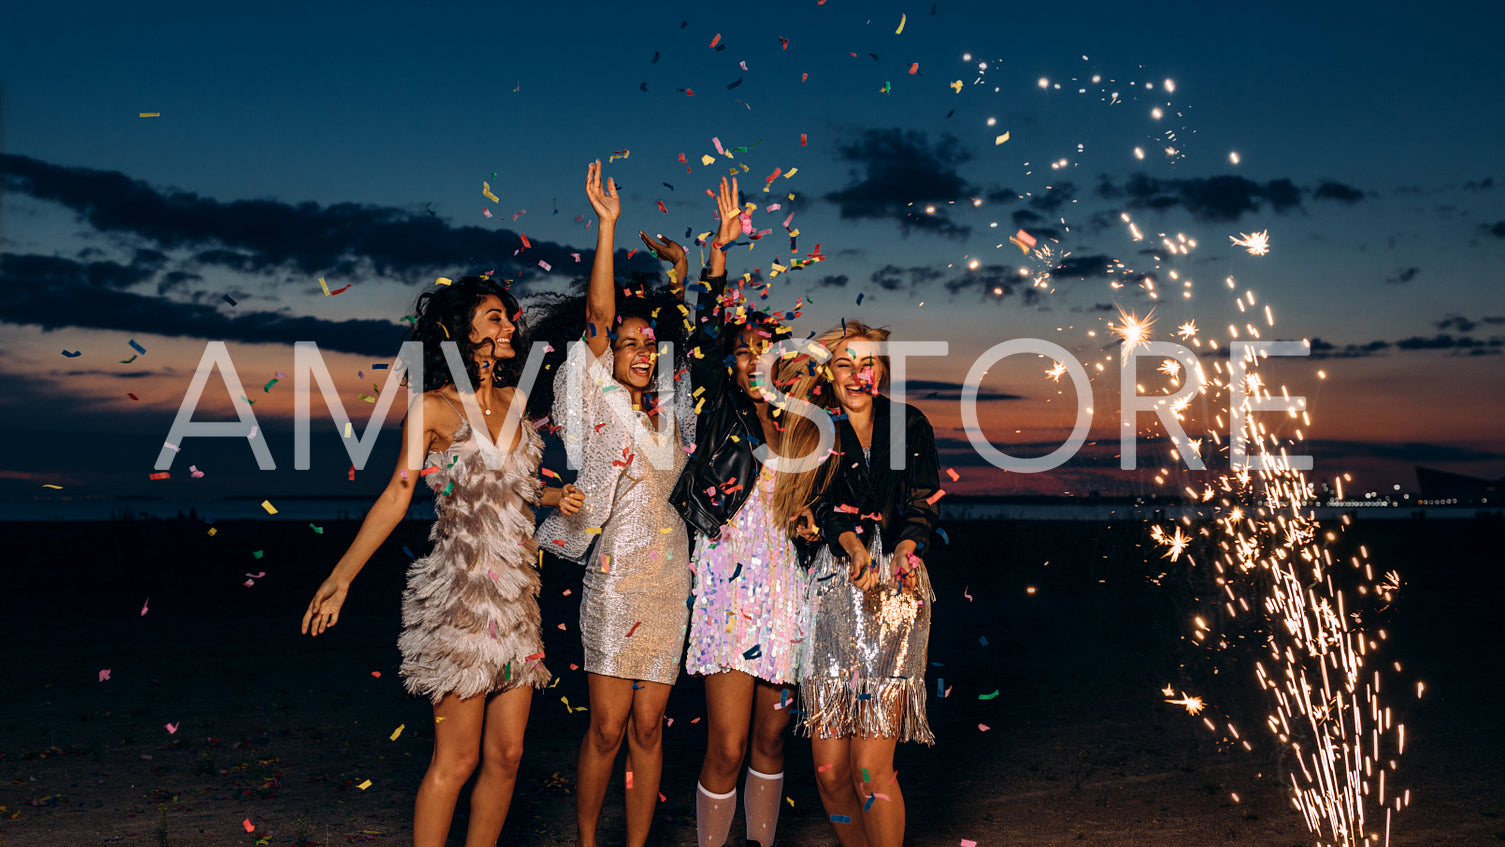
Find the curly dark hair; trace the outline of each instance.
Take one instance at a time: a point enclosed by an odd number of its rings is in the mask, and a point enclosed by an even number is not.
[[[566,358],[570,344],[583,338],[587,330],[585,303],[586,280],[574,280],[570,292],[553,292],[541,295],[533,302],[540,316],[535,325],[535,337],[549,342],[553,348],[545,357],[543,369],[528,398],[530,415],[549,415],[553,400],[553,379]],[[617,279],[615,327],[630,318],[640,318],[650,325],[658,342],[672,342],[674,351],[673,367],[678,370],[687,355],[691,309],[682,300],[657,283],[655,275],[633,272],[625,285]],[[658,373],[656,368],[643,401],[650,407],[655,403]],[[660,362],[659,366],[670,366],[668,362]]]
[[[529,333],[518,301],[505,286],[486,276],[465,276],[447,285],[439,285],[419,295],[415,305],[416,315],[409,338],[423,345],[423,391],[433,391],[454,382],[441,346],[444,341],[454,341],[458,345],[469,381],[468,389],[474,391],[479,385],[480,369],[473,355],[490,346],[492,342],[473,343],[469,340],[475,310],[488,295],[501,299],[508,318],[517,327],[511,341],[515,356],[498,361],[491,381],[498,386],[516,386],[530,348]]]

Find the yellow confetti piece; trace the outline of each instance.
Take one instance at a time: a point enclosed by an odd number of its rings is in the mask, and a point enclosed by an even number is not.
[[[452,280],[448,278],[441,277],[436,279],[436,285],[445,285],[447,286],[452,284]]]
[[[673,531],[671,527],[660,527],[659,530],[660,534],[667,534]]]
[[[488,183],[483,180],[483,195],[485,196],[494,203],[499,203],[499,198],[492,192]]]
[[[262,500],[261,507],[269,514],[274,515],[278,513],[278,510],[271,504],[269,500]]]
[[[901,12],[901,19],[899,23],[898,27],[895,32],[896,35],[902,34],[904,28],[907,21],[907,15]]]
[[[446,718],[441,716],[435,718],[435,723],[437,724],[442,722],[447,719]]]
[[[349,438],[353,437],[353,427],[351,422],[347,421],[345,424],[344,433],[344,438]]]
[[[41,487],[48,489],[58,490],[62,490],[62,486],[53,484],[45,484]]]
[[[795,175],[798,171],[798,167],[794,167],[784,174],[784,178],[788,179]]]
[[[366,790],[373,784],[371,780],[367,779],[361,783],[356,786],[358,788],[362,790]]]
[[[405,728],[405,724],[400,724],[390,735],[390,741],[396,741],[402,733]]]
[[[331,293],[324,278],[320,277],[318,281],[325,296],[331,296]]]
[[[160,117],[161,113],[159,112],[141,112],[138,117],[145,118]]]
[[[1000,145],[1006,142],[1010,139],[1010,132],[1006,132],[1001,135],[997,136],[995,140],[995,146]]]
[[[716,160],[710,155],[706,154],[703,155],[701,160],[703,166],[707,166],[711,164]]]
[[[217,533],[217,528],[210,527],[207,534],[211,537],[215,536]]]
[[[956,93],[960,93],[963,86],[962,80],[957,80],[950,84],[950,86]]]
[[[585,534],[602,534],[602,527],[589,527],[585,529]]]

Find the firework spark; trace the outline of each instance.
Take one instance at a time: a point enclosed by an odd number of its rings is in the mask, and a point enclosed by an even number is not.
[[[1233,246],[1245,247],[1250,255],[1263,256],[1269,252],[1269,243],[1268,230],[1250,234],[1241,233],[1239,237],[1229,236]]]

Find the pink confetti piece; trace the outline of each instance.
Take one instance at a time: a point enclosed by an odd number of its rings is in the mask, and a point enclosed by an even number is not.
[[[627,790],[633,790],[634,786],[634,772],[629,770],[630,771],[626,771],[625,780],[625,786]]]
[[[98,676],[98,681],[102,682],[110,680],[111,670],[109,669],[100,669]]]
[[[977,842],[972,840],[965,839],[961,839],[960,843],[960,847],[976,847]]]
[[[255,585],[255,579],[248,579],[244,581],[243,586],[249,588]]]
[[[943,695],[943,699],[948,698],[951,692],[953,686],[947,686]]]
[[[383,674],[379,671],[372,671],[371,676],[379,679]]]
[[[964,596],[968,601],[973,601],[973,597],[969,592],[969,587],[964,587]]]
[[[176,723],[170,723],[163,725],[169,734],[175,734],[179,727],[181,722]]]
[[[725,152],[721,143],[718,137],[713,137],[712,142],[715,149],[719,155],[724,155]]]
[[[145,616],[148,612],[149,600],[149,596],[143,603],[140,612],[140,616]]]
[[[979,723],[978,727],[980,731],[985,732],[990,731],[990,727],[985,724]]]
[[[483,208],[482,212],[484,217],[489,219],[494,217],[488,208]]]
[[[739,67],[746,72],[748,70],[747,65],[745,59],[739,63]]]
[[[551,265],[547,261],[539,260],[537,264],[547,272],[551,271],[552,269]]]
[[[525,209],[521,209],[511,215],[511,220],[514,221],[519,217],[527,213]]]
[[[666,716],[666,726],[672,726],[674,719],[671,717]]]
[[[571,255],[575,262],[578,263],[581,261],[581,254],[572,252]]]
[[[190,476],[196,479],[203,478],[206,474],[195,466],[197,465],[190,465]]]

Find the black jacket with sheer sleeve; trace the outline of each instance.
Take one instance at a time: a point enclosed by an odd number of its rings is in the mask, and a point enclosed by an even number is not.
[[[902,410],[905,455],[899,469],[890,468],[890,416],[893,403],[886,396],[874,396],[871,463],[865,462],[862,447],[850,423],[844,419],[836,421],[838,454],[828,460],[838,462],[831,480],[812,509],[825,541],[840,555],[840,534],[861,528],[858,538],[866,545],[871,542],[873,531],[881,531],[885,550],[890,553],[901,540],[914,540],[918,555],[924,556],[931,536],[939,522],[939,509],[932,499],[940,487],[937,451],[932,426],[919,410],[905,403]]]
[[[752,401],[732,382],[724,353],[725,313],[717,306],[726,289],[727,275],[713,277],[703,272],[701,278],[707,288],[697,298],[689,362],[691,384],[697,416],[695,449],[671,494],[671,501],[691,528],[712,539],[719,538],[721,527],[735,515],[749,496],[763,465],[752,452],[761,441],[762,427]]]

